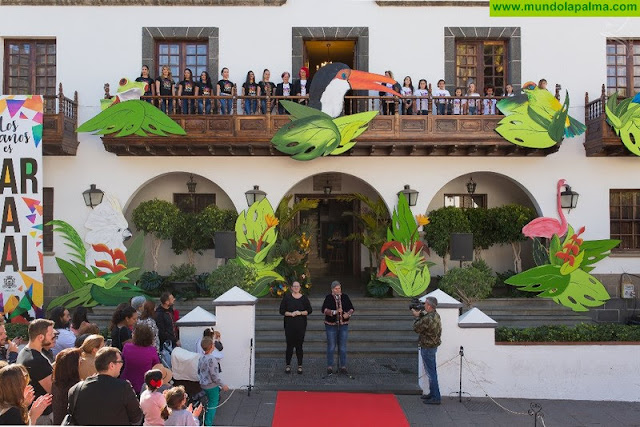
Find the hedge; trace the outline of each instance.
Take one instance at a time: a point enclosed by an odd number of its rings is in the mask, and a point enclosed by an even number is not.
[[[500,327],[495,330],[495,340],[498,342],[597,342],[620,341],[635,341],[640,342],[640,326],[634,325],[610,324],[583,324],[572,327],[561,325],[542,326],[529,328],[518,328]]]
[[[16,337],[21,337],[24,341],[28,341],[28,324],[24,323],[5,323],[5,328],[7,336],[10,341]]]

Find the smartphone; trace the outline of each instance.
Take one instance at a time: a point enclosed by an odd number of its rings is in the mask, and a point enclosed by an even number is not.
[[[105,346],[110,347],[112,346],[112,339],[107,339],[105,343]]]

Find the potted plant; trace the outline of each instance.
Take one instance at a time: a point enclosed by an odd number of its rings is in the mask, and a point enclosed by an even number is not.
[[[196,267],[192,264],[188,263],[184,263],[177,266],[172,264],[171,269],[171,273],[167,279],[167,282],[171,285],[172,292],[179,293],[183,293],[186,291],[197,290],[196,275]]]
[[[490,268],[482,261],[477,261],[468,266],[461,268],[454,268],[448,271],[442,278],[439,283],[439,288],[443,291],[460,299],[468,309],[476,302],[489,296],[496,281],[496,277],[492,273]]]
[[[174,235],[174,230],[179,213],[179,209],[173,204],[167,201],[156,199],[143,202],[134,209],[132,215],[133,222],[137,229],[143,231],[146,235],[150,235],[152,239],[152,248],[153,270],[157,272],[158,264],[158,253],[163,240],[171,239]]]

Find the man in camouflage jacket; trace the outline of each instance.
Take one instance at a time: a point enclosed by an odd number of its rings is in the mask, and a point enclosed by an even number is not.
[[[440,317],[436,310],[438,303],[436,297],[426,297],[424,304],[424,310],[419,311],[412,309],[412,314],[416,317],[413,327],[414,331],[419,334],[419,340],[420,352],[429,381],[429,394],[421,396],[424,404],[440,404],[441,398],[438,382],[437,373],[436,355],[437,349],[441,343],[441,335],[442,329]]]

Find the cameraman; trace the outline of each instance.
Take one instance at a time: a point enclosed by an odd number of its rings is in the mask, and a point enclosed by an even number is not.
[[[433,404],[438,405],[442,402],[438,383],[437,372],[436,355],[437,349],[441,343],[441,335],[442,329],[440,317],[436,310],[438,302],[435,297],[426,297],[424,304],[424,310],[419,311],[414,308],[410,309],[415,318],[413,328],[415,332],[419,334],[419,342],[420,352],[426,373],[429,379],[429,394],[421,396],[424,404]]]

